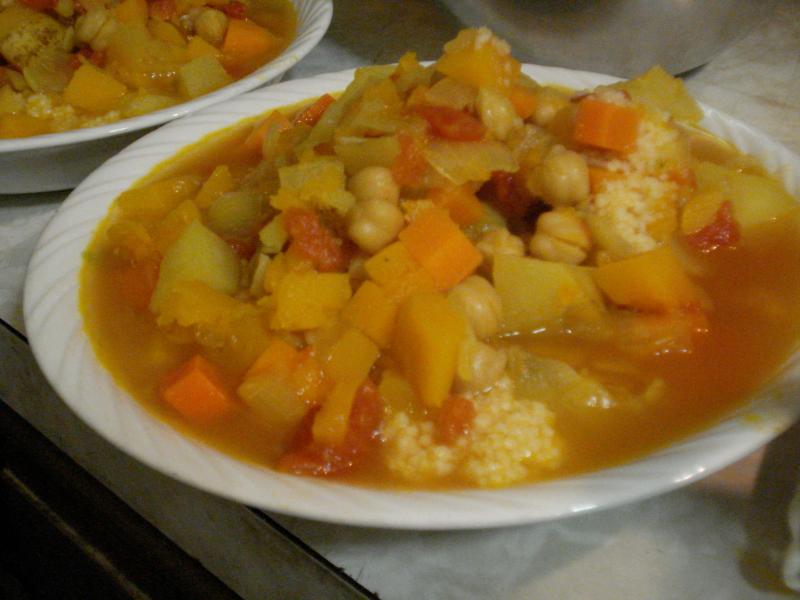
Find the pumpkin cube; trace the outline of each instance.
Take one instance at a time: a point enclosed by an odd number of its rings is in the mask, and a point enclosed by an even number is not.
[[[275,295],[275,311],[272,317],[271,326],[276,329],[291,330],[302,330],[313,329],[327,325],[334,319],[350,298],[351,290],[348,275],[343,273],[319,273],[315,271],[288,272],[278,283]]]
[[[128,91],[125,85],[104,71],[88,63],[84,63],[74,73],[63,93],[64,101],[69,104],[87,111],[97,113],[104,113],[114,108],[118,102]]]
[[[394,327],[397,310],[397,305],[382,288],[372,281],[368,280],[363,282],[356,292],[342,311],[342,319],[364,333],[380,347],[385,347],[389,344]]]

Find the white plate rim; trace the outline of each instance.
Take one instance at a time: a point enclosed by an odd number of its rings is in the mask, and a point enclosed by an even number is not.
[[[168,108],[121,120],[108,124],[22,138],[0,139],[0,155],[46,148],[54,148],[117,136],[157,126],[258,88],[281,76],[301,60],[320,42],[330,25],[333,13],[333,0],[290,0],[297,10],[298,16],[297,34],[290,44],[274,59],[247,76],[213,92]]]
[[[787,429],[800,414],[800,403],[790,401],[800,392],[800,351],[791,356],[780,373],[749,404],[711,428],[636,461],[585,475],[505,489],[401,492],[360,488],[343,484],[291,476],[237,460],[180,433],[151,415],[126,393],[116,387],[108,373],[98,365],[82,327],[77,304],[79,259],[95,228],[115,197],[158,163],[204,135],[270,109],[343,88],[352,79],[353,69],[274,85],[205,109],[150,133],[101,166],[68,196],[44,231],[31,258],[25,285],[23,307],[26,327],[32,350],[47,379],[71,409],[105,439],[149,466],[200,489],[259,508],[295,516],[352,525],[408,529],[466,529],[523,524],[560,518],[643,499],[693,482],[742,458]],[[800,193],[800,158],[758,130],[706,106],[704,126],[760,157],[769,169],[776,172],[796,198]],[[542,83],[557,83],[579,89],[617,81],[613,77],[565,69],[525,65],[524,71]]]

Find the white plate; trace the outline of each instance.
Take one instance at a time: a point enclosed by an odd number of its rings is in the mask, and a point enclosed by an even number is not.
[[[136,142],[91,175],[68,197],[41,237],[30,264],[24,297],[25,322],[32,349],[47,378],[67,404],[86,422],[114,444],[145,463],[189,484],[257,507],[310,518],[359,525],[421,529],[474,528],[540,521],[613,506],[660,493],[692,482],[745,456],[787,428],[800,412],[800,353],[793,355],[777,378],[761,390],[751,404],[711,429],[630,464],[576,477],[506,489],[439,492],[398,492],[369,490],[327,481],[290,476],[239,461],[181,434],[149,414],[128,394],[120,389],[94,357],[78,312],[78,280],[82,252],[116,196],[158,164],[201,136],[267,110],[345,87],[352,77],[352,71],[283,83],[244,95],[170,124]],[[705,126],[762,159],[769,169],[778,173],[795,197],[800,191],[800,159],[759,132],[711,109],[706,109]],[[526,65],[525,72],[543,83],[556,83],[580,89],[614,81],[606,76]]]
[[[290,45],[277,57],[247,76],[211,93],[166,109],[127,119],[106,125],[32,137],[0,140],[0,194],[41,192],[73,188],[104,161],[150,130],[167,122],[249,91],[276,80],[309,53],[321,40],[328,28],[332,17],[332,0],[292,0],[297,12],[297,35]]]

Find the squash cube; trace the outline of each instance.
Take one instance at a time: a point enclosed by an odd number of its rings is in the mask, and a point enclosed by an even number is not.
[[[364,333],[380,347],[384,348],[389,344],[394,327],[397,310],[397,306],[383,289],[372,281],[368,280],[363,282],[345,307],[342,312],[342,319]]]
[[[432,278],[412,256],[401,242],[391,244],[367,260],[364,265],[366,271],[375,282],[384,289],[390,301],[398,304],[414,293],[425,291],[433,291],[437,288]]]
[[[220,62],[214,55],[204,54],[183,65],[178,69],[177,80],[179,92],[186,98],[195,98],[213,91],[231,83],[233,79],[225,70]]]
[[[288,272],[278,283],[275,295],[275,312],[271,320],[271,326],[276,329],[291,330],[302,330],[313,329],[324,326],[330,323],[350,298],[351,292],[349,277],[344,273],[319,273],[315,271]]]
[[[397,359],[403,374],[409,381],[417,395],[426,406],[440,407],[451,390],[456,371],[460,344],[465,334],[466,325],[462,317],[447,301],[443,295],[436,293],[418,293],[409,297],[399,308],[392,347],[393,354]]]
[[[126,86],[109,74],[90,64],[84,63],[74,73],[63,93],[64,102],[87,111],[97,113],[104,113],[114,108],[118,102],[128,91]]]

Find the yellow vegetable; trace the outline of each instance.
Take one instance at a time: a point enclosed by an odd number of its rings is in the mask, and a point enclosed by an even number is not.
[[[334,387],[325,400],[313,423],[312,432],[314,441],[325,445],[334,446],[342,442],[347,431],[350,413],[356,392],[368,376],[373,364],[379,355],[379,351],[373,342],[357,329],[352,328],[345,331],[331,349],[325,371],[334,383]]]
[[[618,84],[618,87],[628,92],[634,101],[653,107],[666,112],[679,120],[691,123],[699,121],[703,116],[702,110],[688,92],[682,80],[671,75],[659,66],[654,66],[645,73],[631,80]]]
[[[689,279],[671,247],[665,246],[630,258],[602,265],[594,273],[594,277],[599,287],[615,304],[644,311],[665,312],[676,309],[701,306],[703,299],[702,291]]]
[[[368,280],[364,281],[342,311],[342,319],[361,331],[373,340],[379,347],[384,348],[389,344],[393,332],[397,310],[397,306],[383,289],[374,282]]]
[[[271,197],[271,203],[274,208],[284,210],[292,207],[307,208],[331,208],[343,216],[355,203],[355,197],[345,189],[346,179],[342,163],[335,159],[323,157],[293,165],[279,168],[280,187],[278,193]]]
[[[725,198],[721,192],[717,190],[711,190],[706,192],[701,192],[694,195],[688,200],[681,213],[680,225],[682,233],[687,234],[695,233],[713,222],[721,205],[725,202]]]
[[[143,26],[147,23],[149,15],[149,10],[147,0],[124,0],[118,4],[114,10],[115,15],[118,20],[123,23],[135,23]]]
[[[189,41],[186,47],[188,58],[191,60],[202,56],[209,55],[213,56],[219,59],[222,54],[220,50],[199,36],[194,36]]]
[[[204,54],[179,67],[177,77],[178,88],[183,97],[194,98],[206,94],[233,82],[233,78],[227,73],[218,59],[214,55]]]
[[[200,182],[193,176],[175,176],[123,192],[116,201],[116,205],[128,218],[145,221],[155,221],[163,219],[166,215],[183,201],[191,198],[196,193]]]
[[[217,197],[224,193],[231,191],[235,188],[235,182],[227,165],[223,164],[215,167],[211,174],[203,184],[195,200],[195,204],[201,209],[207,209]]]
[[[293,330],[301,330],[314,329],[329,324],[350,298],[351,292],[348,274],[339,273],[318,273],[313,270],[303,272],[289,272],[278,282],[275,297],[275,312],[271,321],[271,326],[276,329]]]
[[[391,350],[399,363],[403,374],[410,382],[415,392],[426,406],[440,407],[449,394],[455,376],[459,349],[465,330],[465,324],[462,317],[447,301],[443,295],[436,293],[419,293],[411,296],[400,306]]]
[[[159,251],[163,254],[167,249],[183,232],[190,222],[200,219],[200,212],[195,204],[190,200],[185,200],[175,208],[161,221],[156,225],[154,233],[154,242]]]
[[[495,88],[508,91],[517,80],[520,70],[520,63],[511,56],[508,45],[494,36],[486,28],[462,30],[455,39],[444,45],[445,53],[435,65],[436,70],[461,82],[478,88],[483,87]]]
[[[408,250],[402,242],[394,242],[367,260],[364,265],[365,269],[371,278],[382,287],[391,301],[399,303],[413,293],[425,291],[434,291],[436,286],[432,277],[411,255]]]
[[[288,240],[288,233],[283,225],[282,213],[277,215],[259,231],[258,237],[263,247],[262,251],[267,254],[275,254],[281,251]]]
[[[158,19],[151,19],[147,25],[149,31],[155,38],[165,42],[174,46],[183,47],[187,45],[183,35],[174,25],[169,22]]]
[[[79,108],[92,112],[102,113],[113,109],[121,98],[127,93],[127,87],[122,83],[107,73],[88,63],[84,63],[74,73],[63,94],[65,102]]]
[[[503,305],[503,330],[507,332],[520,332],[527,333],[544,327],[559,326],[563,320],[578,321],[584,324],[596,324],[603,316],[603,304],[596,287],[589,274],[589,269],[571,265],[512,255],[497,255],[494,260],[493,274],[494,284]]]

